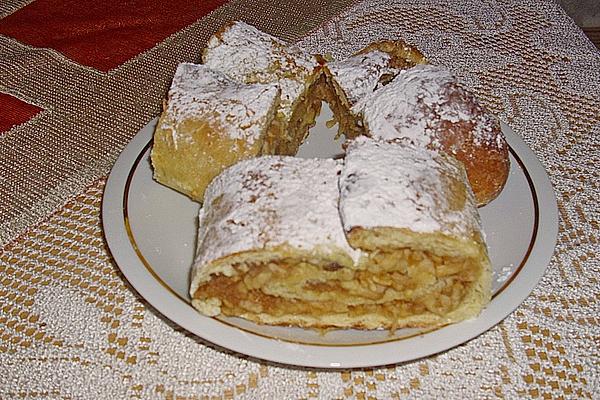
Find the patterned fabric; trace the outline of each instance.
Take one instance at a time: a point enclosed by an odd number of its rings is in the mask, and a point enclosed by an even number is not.
[[[169,1],[178,13],[163,8],[167,2],[72,2],[19,0],[0,3],[0,344],[0,398],[155,398],[178,399],[246,398],[599,398],[598,362],[600,275],[599,241],[600,89],[600,53],[554,2],[536,0],[499,2],[414,0],[273,2],[256,0],[223,2]],[[379,38],[403,38],[419,47],[431,62],[447,66],[494,112],[527,141],[549,173],[559,202],[560,230],[556,251],[545,275],[528,299],[503,322],[467,344],[426,359],[382,368],[346,371],[309,370],[270,364],[229,353],[181,330],[152,309],[125,281],[107,250],[102,234],[100,210],[103,188],[112,163],[129,140],[157,113],[177,62],[196,61],[208,36],[229,19],[242,19],[289,41],[299,41],[306,49],[342,57]]]
[[[28,121],[40,111],[40,108],[28,103],[22,101],[12,96],[0,93],[0,104],[3,104],[3,112],[0,116],[0,134],[12,128],[13,126],[21,124]]]

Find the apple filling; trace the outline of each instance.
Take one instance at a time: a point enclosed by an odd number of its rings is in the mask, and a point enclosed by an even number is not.
[[[423,251],[405,249],[392,252],[375,252],[370,255],[369,269],[353,269],[334,264],[322,266],[290,259],[284,259],[262,264],[233,266],[237,273],[232,276],[217,274],[198,288],[193,297],[199,300],[219,299],[222,314],[230,316],[251,316],[266,314],[277,317],[289,315],[304,315],[314,317],[336,314],[343,314],[355,317],[376,314],[392,321],[407,317],[428,313],[443,315],[457,308],[480,273],[480,268],[475,260],[467,258],[439,256]]]
[[[333,120],[328,122],[329,125],[333,126],[333,124],[338,123],[338,135],[342,134],[351,139],[365,134],[366,132],[362,122],[362,118],[356,115],[351,112],[351,106],[343,90],[335,80],[331,79],[327,79],[327,85],[322,86],[321,97],[327,102],[331,109],[333,114]]]
[[[316,86],[317,88],[320,84],[320,77],[316,82],[311,85],[299,98],[294,106],[293,112],[287,126],[287,131],[277,138],[278,144],[276,148],[277,154],[282,155],[295,155],[303,141],[308,135],[309,129],[315,125],[317,116],[319,115],[321,108],[321,100],[317,94]]]

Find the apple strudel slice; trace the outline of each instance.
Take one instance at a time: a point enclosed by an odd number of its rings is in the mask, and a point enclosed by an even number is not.
[[[386,142],[360,137],[349,143],[344,168],[340,177],[340,213],[350,246],[361,250],[366,254],[369,276],[365,284],[382,294],[374,304],[363,304],[359,312],[380,316],[378,324],[386,327],[435,326],[455,322],[477,316],[490,299],[491,267],[474,198],[461,163],[444,154],[400,142]]]
[[[352,278],[361,253],[352,249],[347,243],[338,213],[339,192],[336,184],[341,165],[332,159],[304,159],[281,156],[266,156],[240,162],[226,170],[209,185],[200,214],[197,253],[192,269],[190,293],[194,307],[208,316],[222,315],[242,317],[258,323],[314,327],[347,326],[355,323],[346,314],[347,298],[338,298],[339,291],[331,291],[333,282]]]
[[[265,142],[269,134],[279,103],[280,90],[273,84],[241,84],[232,80],[226,76],[203,65],[184,63],[179,65],[174,76],[165,106],[155,131],[151,158],[154,169],[154,178],[159,182],[183,193],[197,201],[202,201],[205,189],[212,179],[225,168],[243,159],[265,154]]]
[[[321,63],[318,58],[307,53],[297,46],[289,44],[242,21],[235,21],[225,25],[209,39],[202,56],[203,62],[211,68],[219,71],[241,83],[260,83],[277,84],[281,90],[281,98],[272,134],[266,144],[269,148],[266,154],[295,155],[300,145],[308,134],[308,130],[313,126],[321,108],[321,102],[317,89],[323,82]]]

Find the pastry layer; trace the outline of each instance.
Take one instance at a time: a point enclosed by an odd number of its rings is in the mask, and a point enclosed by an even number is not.
[[[179,65],[175,74],[166,105],[155,130],[151,158],[154,169],[154,179],[183,193],[198,201],[202,201],[205,188],[211,180],[225,168],[242,159],[253,157],[262,153],[268,130],[274,118],[279,99],[279,91],[276,86],[263,84],[243,85],[232,81],[223,75],[204,66],[184,63]]]

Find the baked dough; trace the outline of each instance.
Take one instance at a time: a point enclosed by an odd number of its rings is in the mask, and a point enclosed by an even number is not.
[[[340,177],[340,213],[350,246],[366,252],[368,270],[372,276],[364,285],[382,294],[382,305],[365,305],[364,313],[371,319],[379,318],[378,323],[387,327],[412,326],[436,326],[475,317],[490,300],[491,286],[491,266],[484,241],[480,220],[463,166],[457,160],[444,154],[402,142],[391,143],[359,137],[348,145],[344,168]]]
[[[317,94],[319,85],[323,85],[322,69],[318,58],[305,52],[298,47],[287,43],[241,21],[235,21],[224,26],[210,38],[204,51],[202,58],[205,65],[224,74],[241,83],[260,83],[277,84],[281,90],[281,99],[275,123],[278,125],[270,132],[274,133],[268,143],[271,147],[266,154],[295,155],[300,145],[308,134],[308,130],[313,126],[321,107],[321,100]]]
[[[224,75],[203,65],[184,63],[178,66],[169,92],[167,101],[154,133],[154,142],[151,153],[151,158],[154,169],[154,178],[159,182],[183,193],[197,201],[202,201],[205,188],[215,176],[225,168],[240,160],[264,154],[267,150],[266,142],[278,107],[280,92],[275,84],[241,84],[230,79]]]
[[[244,23],[234,21],[212,36],[203,55],[205,65],[182,64],[178,67],[163,112],[157,126],[151,155],[155,179],[201,202],[197,252],[191,275],[190,293],[193,306],[208,316],[237,316],[259,323],[319,328],[395,329],[405,327],[434,327],[475,317],[490,299],[491,269],[476,207],[493,199],[501,190],[509,171],[507,148],[497,122],[442,68],[430,66],[417,50],[401,42],[379,41],[346,60],[329,64]],[[320,110],[321,97],[330,102],[341,130],[349,139],[345,161],[309,160],[268,154],[295,154]]]
[[[461,161],[464,165],[478,205],[482,206],[494,199],[502,190],[508,177],[509,169],[508,147],[502,134],[499,121],[485,110],[477,101],[472,94],[461,87],[449,71],[441,67],[429,65],[418,65],[412,68],[402,71],[388,84],[376,91],[363,97],[352,109],[354,113],[362,115],[367,136],[388,140],[399,138],[410,140],[415,145],[441,150]]]
[[[429,150],[396,144],[381,143],[362,137],[350,143],[345,166],[332,160],[311,160],[288,157],[262,157],[241,162],[226,170],[209,185],[200,215],[197,254],[192,271],[190,292],[193,306],[206,315],[238,316],[260,323],[318,328],[396,329],[402,327],[433,327],[475,316],[489,299],[491,271],[481,233],[477,211],[461,165],[456,160]]]

